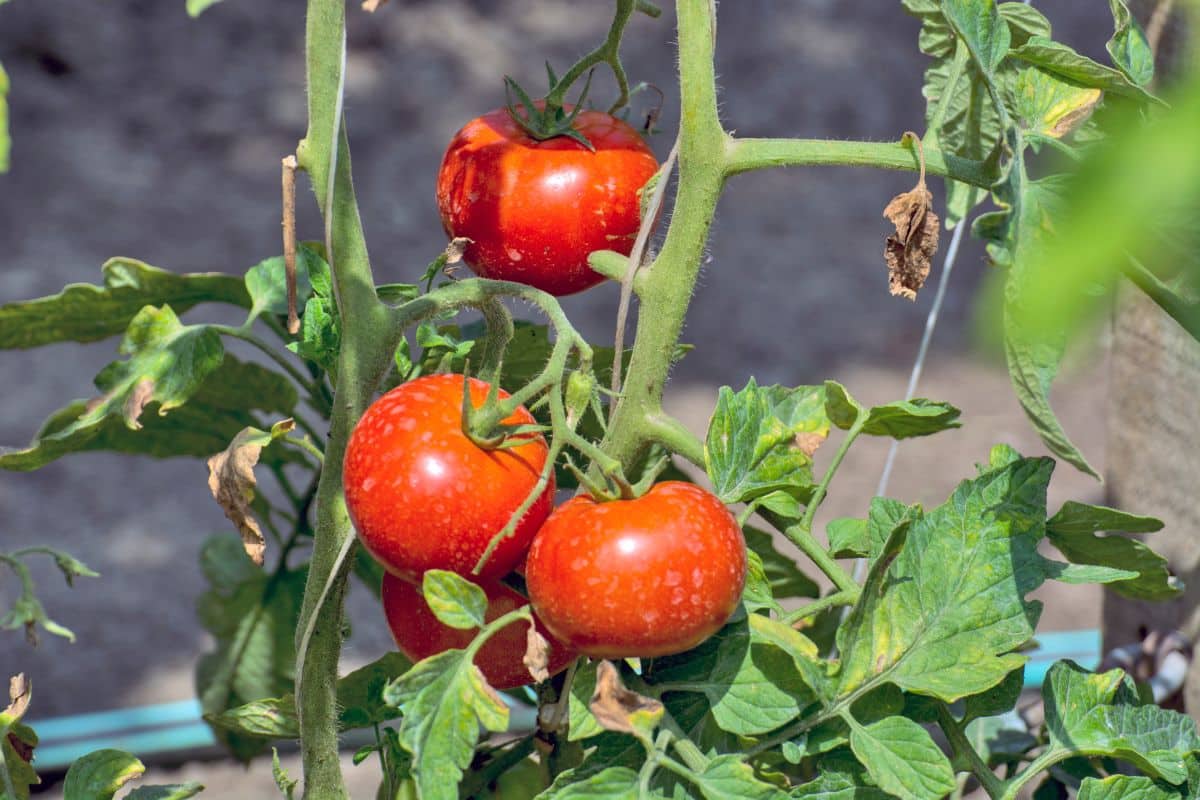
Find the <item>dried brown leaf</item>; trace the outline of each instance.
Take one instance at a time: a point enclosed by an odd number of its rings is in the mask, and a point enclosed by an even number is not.
[[[134,387],[127,398],[123,408],[123,415],[129,423],[139,430],[142,426],[138,421],[142,412],[153,396],[155,385],[154,381],[148,378],[143,378]]]
[[[535,681],[540,683],[549,679],[548,667],[550,651],[550,645],[546,638],[539,633],[534,626],[530,625],[527,629],[527,648],[523,658],[524,664]]]
[[[22,673],[11,678],[9,691],[10,703],[0,717],[8,725],[21,719],[30,705],[32,688],[31,681]]]
[[[589,705],[591,712],[601,726],[608,730],[648,736],[663,714],[664,708],[661,702],[629,690],[623,685],[616,667],[610,661],[601,661],[597,668],[596,688]]]
[[[363,0],[362,4],[362,8],[369,13],[373,13],[386,3],[388,0]]]
[[[446,259],[445,264],[450,265],[457,264],[463,259],[467,246],[474,241],[467,237],[456,237],[449,242],[444,252]]]
[[[937,250],[940,230],[940,220],[932,209],[932,195],[925,185],[925,160],[919,137],[909,131],[902,141],[911,140],[916,142],[920,161],[920,175],[917,185],[911,190],[895,196],[886,206],[882,215],[894,225],[896,232],[886,238],[885,259],[889,272],[889,290],[892,295],[900,295],[913,301],[930,273],[933,257]]]
[[[276,425],[270,434],[251,428],[244,429],[234,439],[226,450],[211,457],[207,463],[210,472],[208,484],[214,498],[239,531],[247,554],[260,567],[264,562],[265,542],[260,525],[251,511],[250,504],[255,496],[256,480],[254,471],[263,447],[271,441],[274,433],[285,434],[294,428],[294,421],[288,420]]]

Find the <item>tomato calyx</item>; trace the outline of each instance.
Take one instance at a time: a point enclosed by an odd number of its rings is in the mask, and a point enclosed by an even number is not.
[[[485,450],[500,450],[523,446],[550,430],[547,426],[535,424],[508,424],[497,421],[507,418],[514,409],[505,407],[499,397],[499,380],[489,381],[489,389],[484,403],[477,408],[472,403],[469,382],[464,380],[462,403],[462,432],[472,443]]]
[[[650,490],[661,473],[670,462],[670,454],[664,454],[656,458],[645,468],[641,477],[637,482],[631,482],[625,475],[620,463],[614,460],[606,463],[595,461],[600,473],[599,480],[579,469],[564,452],[565,466],[594,500],[599,503],[621,500],[632,500],[640,498]]]
[[[583,111],[593,72],[589,71],[586,81],[578,99],[569,110],[560,102],[552,102],[547,98],[536,101],[510,76],[505,76],[506,109],[513,120],[527,135],[539,142],[562,136],[572,139],[594,153],[596,148],[583,134],[574,128],[573,124],[578,115]],[[557,82],[552,69],[546,64],[553,95]]]

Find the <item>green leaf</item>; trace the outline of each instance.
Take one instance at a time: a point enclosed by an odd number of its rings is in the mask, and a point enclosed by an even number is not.
[[[793,789],[790,796],[795,800],[893,800],[894,796],[876,787],[865,784],[848,772],[821,769],[817,778]]]
[[[1068,661],[1059,661],[1050,668],[1042,689],[1051,752],[1113,757],[1133,764],[1144,771],[1173,784],[1179,784],[1188,779],[1187,756],[1200,748],[1195,723],[1187,716],[1152,705],[1137,705],[1137,695],[1132,680],[1119,669],[1095,675]]]
[[[897,525],[869,573],[861,597],[838,632],[838,649],[843,655],[838,693],[843,695],[880,680],[889,681],[904,689],[950,702],[992,688],[1026,660],[1012,651],[1031,638],[1040,606],[1023,598],[1044,579],[1035,550],[1044,530],[1046,489],[1054,462],[1045,458],[1019,460],[962,483],[948,501],[909,525]]]
[[[16,796],[15,800],[30,800],[30,787],[41,783],[31,764],[38,741],[36,733],[28,726],[20,722],[32,700],[32,683],[21,674],[11,678],[9,685],[9,704],[0,713],[0,766],[7,770],[8,777]]]
[[[1087,530],[1088,522],[1082,521],[1073,527],[1049,527],[1048,540],[1073,564],[1108,568],[1134,573],[1126,580],[1105,581],[1111,589],[1121,595],[1137,599],[1160,601],[1178,596],[1183,590],[1182,583],[1171,574],[1167,560],[1140,541],[1116,535],[1099,536]],[[1145,525],[1159,522],[1150,518],[1139,518],[1147,521]],[[1111,511],[1097,508],[1096,511]]]
[[[1012,37],[1008,27],[991,0],[941,0],[942,11],[946,21],[967,47],[976,65],[984,75],[992,75],[1008,53]]]
[[[795,560],[778,551],[775,547],[774,538],[771,534],[751,526],[745,526],[743,532],[748,549],[757,554],[761,560],[765,576],[769,583],[772,596],[777,599],[796,597],[819,597],[819,586],[796,566]]]
[[[1142,776],[1114,775],[1103,779],[1087,778],[1082,782],[1076,800],[1183,800],[1183,795],[1173,786]]]
[[[25,349],[65,341],[88,342],[104,339],[125,331],[135,316],[148,305],[169,305],[179,314],[202,302],[221,302],[249,308],[249,298],[240,280],[234,277],[217,273],[174,274],[131,259],[114,258],[102,265],[103,285],[73,284],[66,287],[57,295],[0,306],[0,349]]]
[[[965,697],[962,722],[967,723],[975,719],[1002,714],[1014,708],[1024,687],[1024,667],[1011,672],[997,685],[981,693]]]
[[[776,386],[759,387],[752,378],[744,389],[735,393],[728,387],[721,387],[717,405],[709,425],[705,446],[706,465],[716,493],[725,503],[748,501],[782,489],[792,495],[807,497],[814,488],[811,465],[813,449],[828,435],[829,423],[824,410],[824,393],[820,387],[806,386],[791,388]]]
[[[1015,121],[1025,134],[1060,139],[1072,132],[1086,121],[1102,98],[1102,92],[1098,88],[1082,86],[1040,69],[1031,67],[1019,71],[1013,86],[1011,100]]]
[[[384,700],[404,713],[400,733],[401,744],[413,757],[413,774],[423,800],[457,800],[459,784],[466,769],[470,766],[481,729],[493,732],[505,731],[508,725],[509,709],[487,683],[481,671],[466,656],[467,651],[451,649],[421,661],[384,689]]]
[[[208,375],[186,404],[164,416],[157,413],[159,405],[151,401],[141,416],[142,429],[130,430],[119,416],[110,416],[90,427],[73,427],[75,422],[86,413],[87,402],[77,401],[56,412],[45,422],[33,442],[24,449],[0,448],[0,468],[25,471],[37,469],[58,458],[74,452],[107,451],[147,455],[161,458],[177,456],[206,457],[222,450],[241,429],[258,423],[250,411],[255,409],[274,414],[291,415],[297,402],[296,388],[284,376],[253,363],[240,362],[227,353],[220,366]],[[303,461],[294,449],[274,446],[263,451],[262,462],[272,464]]]
[[[102,749],[90,753],[76,760],[70,767],[64,780],[63,791],[64,800],[111,800],[117,791],[128,782],[141,776],[145,770],[144,764],[130,754],[116,749]]]
[[[1030,37],[1025,44],[1011,51],[1010,57],[1041,68],[1050,73],[1082,86],[1096,88],[1143,102],[1162,103],[1120,70],[1107,67],[1080,54],[1068,46],[1041,36]]]
[[[1106,566],[1065,564],[1046,559],[1043,563],[1045,573],[1047,578],[1070,584],[1108,584],[1127,581],[1138,577],[1138,572]]]
[[[857,402],[841,384],[834,381],[826,381],[824,388],[825,413],[832,424],[844,430],[848,430],[866,411],[862,405]]]
[[[195,18],[212,6],[222,0],[187,0],[186,6],[187,12],[191,18]]]
[[[212,587],[199,598],[197,606],[201,623],[216,639],[215,649],[201,657],[196,667],[196,683],[204,715],[215,715],[251,702],[280,696],[292,688],[295,663],[294,637],[306,575],[304,570],[285,570],[274,576],[267,575],[253,565],[236,536],[219,536],[208,539],[201,551],[202,567]],[[216,728],[214,732],[238,759],[246,760],[262,751],[265,742]]]
[[[747,611],[752,613],[765,610],[781,614],[783,610],[772,594],[770,584],[767,578],[761,557],[752,550],[748,549],[746,578],[742,596],[742,601]]]
[[[186,800],[199,794],[205,788],[202,784],[195,782],[191,782],[184,784],[162,785],[139,787],[125,796],[124,800]]]
[[[1154,54],[1143,30],[1123,0],[1110,0],[1110,6],[1114,20],[1114,34],[1107,44],[1106,48],[1115,65],[1136,85],[1144,87],[1149,85],[1154,77]]]
[[[605,730],[590,712],[590,702],[596,688],[596,662],[590,659],[584,659],[577,667],[571,687],[569,702],[569,726],[568,741],[576,741],[602,734]]]
[[[870,549],[867,524],[867,520],[847,517],[834,519],[829,522],[826,529],[831,554],[836,558],[854,558],[865,557]]]
[[[1049,38],[1051,34],[1051,24],[1045,16],[1031,5],[1019,0],[1015,0],[1011,2],[1003,2],[998,4],[997,8],[1003,20],[1007,23],[1010,32],[1011,46],[1019,46],[1025,43],[1031,36],[1041,36]]]
[[[1020,717],[1014,714],[976,718],[966,725],[965,736],[974,749],[989,766],[1013,763],[1025,759],[1027,752],[1038,745],[1038,739],[1029,733]]]
[[[716,756],[710,761],[701,773],[693,773],[692,780],[707,800],[787,800],[788,794],[777,787],[763,781],[756,776],[752,767],[742,761],[742,756],[734,754]]]
[[[293,800],[295,788],[299,783],[299,779],[291,779],[280,762],[277,749],[272,748],[272,774],[276,784],[285,800]]]
[[[638,800],[638,773],[626,767],[609,767],[579,782],[567,783],[559,788],[552,787],[537,796],[537,800]]]
[[[253,320],[265,313],[280,315],[286,314],[288,310],[286,283],[286,265],[284,257],[280,255],[263,260],[248,270],[244,278],[246,291],[251,300],[248,319]],[[304,241],[296,250],[297,305],[306,307],[307,300],[312,296],[314,284],[329,286],[329,268],[318,249],[320,245]]]
[[[1047,533],[1068,536],[1083,535],[1104,531],[1134,533],[1152,533],[1163,529],[1163,522],[1158,518],[1133,514],[1110,508],[1071,501],[1067,501],[1057,513],[1047,521]]]
[[[956,788],[954,772],[947,758],[934,742],[927,730],[906,717],[889,717],[866,726],[852,725],[850,740],[853,752],[874,780],[883,790],[904,800],[926,800],[943,797]]]
[[[699,693],[707,697],[714,720],[721,730],[743,736],[753,736],[768,732],[795,719],[804,708],[816,698],[813,683],[823,682],[823,665],[819,665],[816,647],[804,636],[787,626],[758,614],[748,614],[730,623],[699,647],[685,654],[654,660],[655,683],[675,690]]]
[[[957,420],[961,411],[948,403],[916,398],[911,400],[895,402],[869,409],[867,420],[863,428],[863,434],[901,439],[928,435],[962,426]]]
[[[837,558],[866,557],[873,562],[884,549],[889,538],[898,526],[918,520],[924,514],[919,505],[910,506],[893,499],[877,497],[872,499],[867,520],[855,518],[839,518],[831,521],[827,527],[831,550]]]
[[[486,595],[480,587],[455,573],[442,570],[429,570],[424,574],[422,589],[426,602],[442,624],[459,629],[467,629],[481,627],[485,624],[484,619],[488,604]]]
[[[10,164],[10,157],[11,143],[8,120],[9,114],[7,96],[9,89],[9,77],[1,64],[0,66],[0,173],[8,172]]]

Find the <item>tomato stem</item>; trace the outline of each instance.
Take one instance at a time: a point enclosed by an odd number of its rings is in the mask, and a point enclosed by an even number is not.
[[[611,68],[618,86],[619,96],[609,110],[610,115],[628,103],[629,95],[628,79],[619,57],[619,49],[624,28],[635,9],[643,11],[651,16],[656,16],[646,8],[649,4],[635,0],[617,0],[617,6],[613,21],[604,42],[579,60],[564,74],[550,90],[545,99],[547,109],[562,108],[567,90],[584,74],[598,64],[605,63]]]

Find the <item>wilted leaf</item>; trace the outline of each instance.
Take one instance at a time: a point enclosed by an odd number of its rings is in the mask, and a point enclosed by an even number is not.
[[[527,644],[525,653],[522,661],[536,682],[540,683],[549,679],[550,675],[548,668],[550,652],[550,645],[546,638],[540,634],[534,626],[527,626]]]
[[[288,419],[274,425],[269,433],[250,427],[240,432],[224,451],[208,459],[209,476],[208,484],[214,498],[240,533],[247,555],[260,567],[264,562],[265,542],[261,528],[250,507],[255,495],[256,480],[254,468],[264,447],[294,429],[294,420]]]
[[[604,729],[633,734],[645,739],[650,738],[664,711],[662,703],[629,690],[624,686],[616,667],[610,661],[602,661],[597,664],[595,689],[589,705],[592,715]]]
[[[4,712],[0,713],[0,737],[7,733],[8,727],[22,718],[27,710],[31,701],[32,683],[22,673],[10,678],[9,693],[10,701]]]
[[[913,189],[895,196],[884,209],[883,216],[894,225],[896,232],[886,238],[885,259],[889,272],[889,289],[891,294],[914,300],[929,274],[932,258],[937,249],[940,230],[940,220],[932,210],[932,195],[925,185],[925,169],[923,148],[915,134],[906,133],[904,139],[917,142],[921,165],[918,183]]]
[[[1102,92],[1099,88],[1081,86],[1037,68],[1027,68],[1019,71],[1014,85],[1012,102],[1017,124],[1028,134],[1034,134],[1059,140],[1075,130],[1085,122],[1101,100]]]

